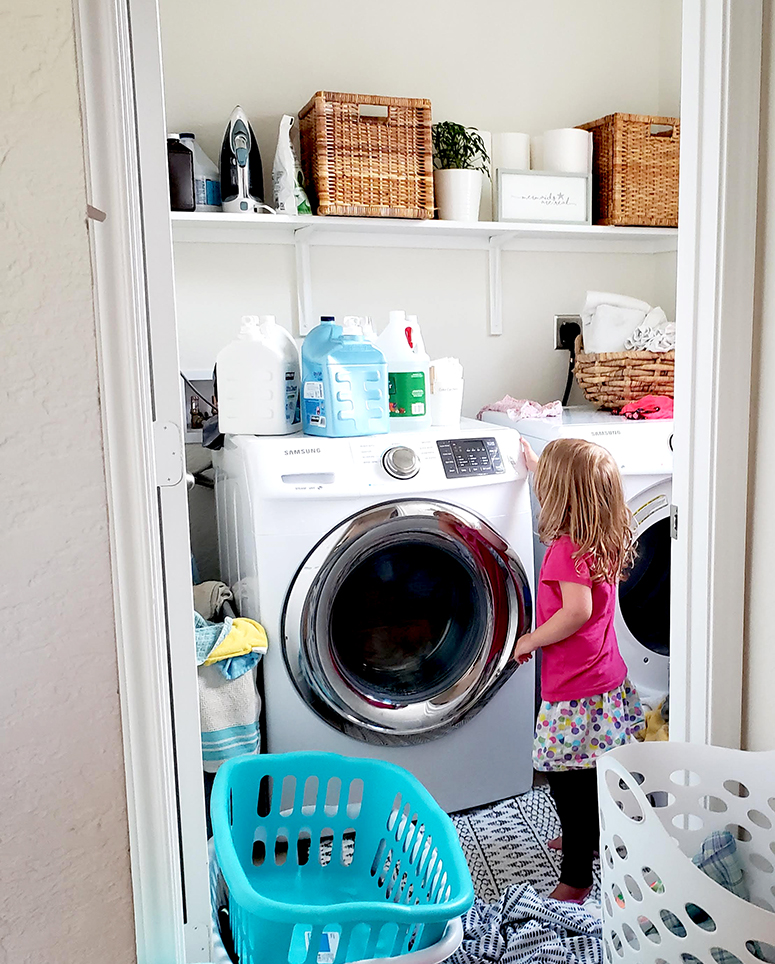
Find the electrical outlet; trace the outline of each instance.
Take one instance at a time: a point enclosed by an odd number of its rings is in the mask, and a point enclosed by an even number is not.
[[[572,332],[574,340],[581,330],[581,316],[577,314],[559,314],[554,316],[554,350],[569,350],[571,346],[565,341],[568,331]],[[564,325],[575,326],[571,329],[564,329]]]

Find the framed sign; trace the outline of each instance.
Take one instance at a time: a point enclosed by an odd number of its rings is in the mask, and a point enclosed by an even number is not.
[[[498,169],[497,174],[498,208],[498,221],[559,223],[557,224],[591,224],[591,175],[533,171],[523,171]]]

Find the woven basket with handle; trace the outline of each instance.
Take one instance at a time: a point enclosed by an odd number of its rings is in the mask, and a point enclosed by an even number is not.
[[[388,97],[319,91],[299,113],[301,161],[306,181],[317,200],[317,215],[370,216],[427,219],[434,215],[431,125],[431,103],[428,99]]]
[[[678,226],[678,214],[680,124],[677,118],[617,113],[580,126],[593,134],[593,219],[596,224],[628,226]]]
[[[674,397],[674,351],[665,352],[631,351],[600,353],[584,353],[582,340],[580,335],[576,341],[575,377],[588,400],[605,409],[614,409],[649,394]]]

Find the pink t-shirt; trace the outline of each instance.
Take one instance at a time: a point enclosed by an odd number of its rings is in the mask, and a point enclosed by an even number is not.
[[[588,563],[584,557],[574,560],[575,545],[568,536],[562,536],[548,548],[541,567],[537,596],[537,626],[541,626],[562,607],[561,582],[574,582],[590,587],[592,592],[592,616],[576,633],[563,640],[542,648],[542,699],[551,702],[578,699],[608,692],[621,684],[627,675],[627,668],[620,653],[613,623],[616,603],[617,586],[607,582],[592,582]]]

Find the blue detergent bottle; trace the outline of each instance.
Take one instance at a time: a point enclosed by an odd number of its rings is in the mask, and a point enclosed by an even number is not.
[[[352,437],[387,433],[389,429],[389,413],[387,399],[387,366],[383,353],[365,339],[358,324],[349,323],[342,328],[328,319],[307,336],[302,351],[302,422],[305,434],[332,437]]]

